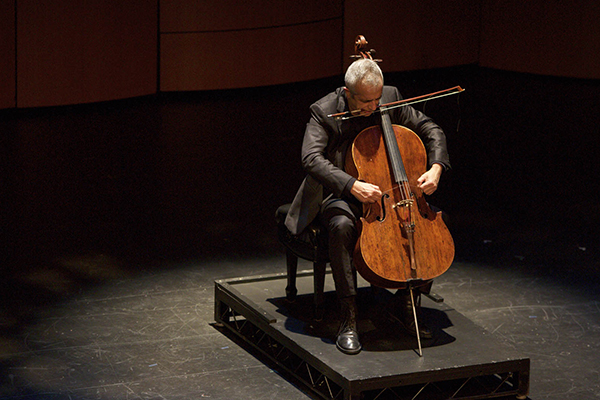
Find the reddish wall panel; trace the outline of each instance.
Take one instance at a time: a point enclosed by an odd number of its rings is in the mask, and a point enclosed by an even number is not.
[[[294,0],[279,0],[275,2],[271,0],[257,0],[246,2],[232,0],[212,1],[182,0],[160,0],[161,18],[161,32],[200,32],[230,30],[240,30],[291,25],[306,23],[341,17],[343,13],[342,0],[306,0],[302,1]]]
[[[262,86],[309,80],[341,74],[342,19],[335,19],[314,23],[263,29],[217,32],[166,34],[161,34],[161,91],[208,90]]]
[[[345,28],[344,55],[352,54],[354,38],[359,34],[365,35],[371,46],[377,50],[377,56],[384,60],[380,67],[386,72],[436,68],[476,63],[478,59],[479,31],[479,0],[458,0],[450,1],[428,0],[411,0],[390,2],[385,0],[372,0],[369,4],[369,12],[365,12],[364,3],[358,0],[345,0]],[[345,66],[351,61],[346,59]]]
[[[22,107],[48,106],[103,101],[156,93],[157,71],[157,34],[158,16],[157,3],[138,0],[119,2],[104,0],[77,1],[61,0],[17,0],[17,55],[18,59],[17,106]]]
[[[119,2],[104,0],[0,0],[0,85],[0,108],[48,106],[103,101],[156,93],[159,61],[161,90],[205,90],[269,85],[314,79],[340,74],[349,63],[355,35],[364,34],[383,60],[382,68],[387,72],[438,68],[479,62],[482,66],[529,73],[600,79],[600,10],[600,2],[583,0],[576,7],[557,0],[522,2],[515,0],[490,1],[468,0],[443,1],[437,0],[371,1],[367,10],[359,0],[309,1],[281,0],[276,8],[267,0],[245,3],[230,1],[160,0],[149,2],[142,0]],[[161,14],[161,55],[158,54],[158,10]],[[15,48],[15,7],[18,16]]]
[[[0,0],[0,93],[0,108],[10,108],[15,107],[15,14],[15,0]]]
[[[549,75],[600,79],[600,3],[595,0],[585,0],[574,3],[555,0],[528,2],[513,0],[484,1],[482,9],[481,48],[480,65],[487,67],[522,72]]]

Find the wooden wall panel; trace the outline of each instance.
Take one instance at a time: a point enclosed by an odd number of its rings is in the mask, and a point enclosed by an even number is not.
[[[0,0],[0,108],[10,108],[15,107],[15,14],[15,0]]]
[[[65,0],[17,0],[17,67],[18,71],[17,94],[17,106],[22,107],[49,106],[103,101],[156,93],[157,87],[157,36],[158,16],[157,3],[140,0],[123,1],[119,2],[106,0],[73,1]]]
[[[0,108],[50,106],[111,100],[155,93],[158,89],[168,91],[226,89],[278,84],[314,79],[341,74],[350,61],[355,35],[364,34],[383,60],[382,68],[387,72],[429,69],[481,62],[482,66],[521,72],[585,78],[600,78],[600,10],[600,4],[594,0],[581,0],[576,7],[557,0],[523,2],[515,0],[466,0],[444,1],[437,0],[371,1],[367,9],[359,0],[310,1],[282,0],[274,8],[269,0],[258,0],[254,2],[174,0],[112,2],[108,0],[0,0]],[[18,20],[15,28],[15,8]],[[160,54],[157,40],[160,34]]]
[[[160,73],[161,91],[207,90],[263,86],[310,80],[324,77],[333,76],[342,72],[341,65],[342,19],[335,19],[312,23],[262,29],[193,33],[173,33],[161,35],[161,60]]]
[[[380,65],[385,72],[427,69],[469,64],[477,62],[478,58],[480,0],[458,0],[450,1],[428,0],[409,0],[399,1],[373,0],[369,2],[369,11],[365,12],[364,2],[357,0],[345,0],[344,55],[352,54],[354,38],[359,34],[365,35],[371,46],[378,51],[377,55],[385,61]],[[346,57],[345,66],[350,63]]]
[[[481,51],[480,64],[485,67],[537,74],[600,79],[600,3],[596,0],[584,0],[573,3],[557,0],[535,1],[529,2],[516,0],[488,1],[482,3]]]
[[[160,0],[161,22],[161,32],[200,32],[230,30],[241,30],[292,25],[312,22],[335,18],[341,18],[343,11],[342,0],[306,0],[302,1],[294,0],[279,0],[275,2],[271,0],[256,0],[249,2],[244,2],[237,0],[206,1],[190,0]]]

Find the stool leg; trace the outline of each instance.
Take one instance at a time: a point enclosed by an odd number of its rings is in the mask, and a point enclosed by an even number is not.
[[[314,297],[315,315],[315,320],[319,321],[323,319],[324,313],[324,287],[326,267],[326,262],[313,262],[313,269]]]
[[[294,301],[297,295],[297,291],[296,282],[297,270],[298,258],[290,249],[286,249],[287,278],[286,295],[287,300]]]

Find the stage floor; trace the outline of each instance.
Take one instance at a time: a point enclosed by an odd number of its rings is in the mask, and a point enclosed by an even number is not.
[[[268,276],[285,271],[285,260],[282,256],[271,258],[236,258],[155,265],[147,264],[133,269],[108,256],[71,258],[44,269],[25,271],[16,278],[3,281],[13,294],[2,301],[0,348],[0,398],[15,400],[84,400],[145,399],[191,400],[204,399],[303,400],[319,398],[262,360],[225,329],[214,329],[215,280],[231,281],[241,276]],[[439,326],[450,342],[435,346],[426,344],[422,359],[412,350],[401,348],[400,337],[389,334],[369,321],[361,321],[365,350],[357,356],[341,356],[331,341],[337,327],[307,323],[310,315],[293,320],[285,315],[308,307],[311,299],[307,291],[293,307],[281,301],[286,289],[275,281],[262,296],[271,300],[263,304],[279,324],[287,324],[293,340],[322,349],[320,357],[333,364],[342,357],[358,364],[379,354],[385,356],[400,353],[409,363],[431,365],[433,359],[460,349],[463,343],[460,322],[463,317],[473,323],[472,329],[530,360],[530,400],[575,400],[596,398],[600,392],[598,351],[600,341],[597,293],[600,286],[592,279],[583,280],[575,274],[557,274],[545,267],[455,262],[450,270],[435,281],[434,291],[446,300],[441,306],[423,298],[425,308],[431,313],[444,312],[453,326]],[[333,286],[328,274],[325,291],[331,292]],[[311,264],[300,264],[300,270],[307,269]],[[270,325],[265,316],[260,324]],[[353,372],[342,372],[350,379]]]
[[[434,332],[433,339],[422,340],[422,358],[419,354],[417,340],[406,333],[400,324],[388,315],[387,309],[394,295],[386,290],[375,290],[359,278],[359,329],[363,352],[353,356],[345,355],[335,348],[335,337],[340,323],[335,295],[332,290],[326,292],[325,316],[322,321],[315,321],[313,316],[312,271],[301,271],[297,283],[299,297],[292,303],[280,295],[286,284],[285,274],[243,277],[217,281],[215,289],[215,318],[256,348],[264,350],[266,356],[276,361],[284,357],[289,365],[280,365],[290,372],[298,368],[302,360],[310,367],[330,380],[322,389],[324,398],[378,398],[392,387],[399,398],[411,398],[420,392],[418,399],[437,398],[494,398],[511,394],[526,399],[529,381],[529,359],[499,341],[446,303],[435,302],[423,295],[423,319]],[[280,345],[296,356],[291,362],[287,352],[281,357],[276,355]],[[275,350],[264,344],[263,333],[276,343]],[[308,387],[314,386],[314,379],[308,377]],[[340,389],[331,389],[332,382]],[[264,345],[254,343],[260,339]],[[246,326],[249,320],[253,328]]]

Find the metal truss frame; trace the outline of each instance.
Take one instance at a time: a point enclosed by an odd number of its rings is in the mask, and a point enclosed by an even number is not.
[[[498,399],[527,399],[529,380],[529,362],[515,364],[514,371],[481,367],[476,373],[466,374],[457,372],[456,376],[448,375],[425,378],[420,381],[397,386],[398,380],[383,379],[375,381],[357,383],[339,381],[339,377],[329,371],[320,369],[310,361],[310,357],[303,357],[292,349],[279,336],[270,325],[274,320],[269,315],[224,282],[217,282],[215,289],[215,319],[218,326],[226,328],[245,344],[250,346],[284,375],[290,376],[302,385],[304,389],[321,399],[338,400],[455,400]]]

